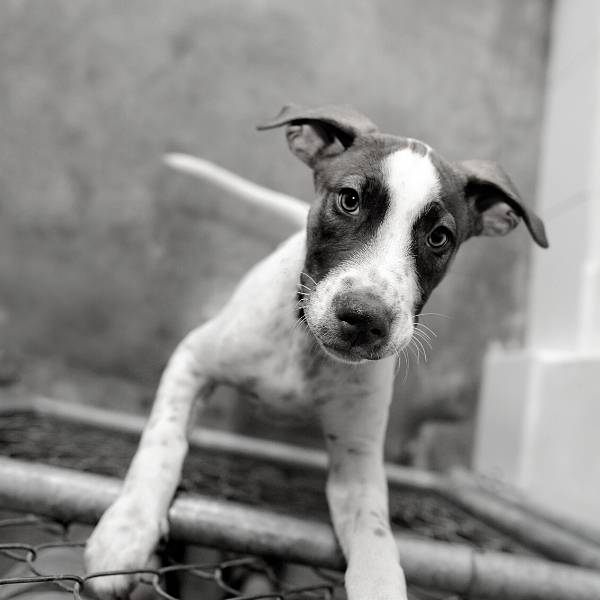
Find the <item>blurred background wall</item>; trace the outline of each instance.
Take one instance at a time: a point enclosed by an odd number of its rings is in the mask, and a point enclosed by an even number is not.
[[[495,347],[486,355],[478,408],[473,466],[476,471],[519,488],[530,498],[554,512],[566,515],[589,526],[600,527],[600,440],[598,433],[600,409],[600,172],[598,168],[600,152],[600,5],[596,0],[558,0],[554,3],[537,195],[537,207],[545,216],[551,247],[549,251],[532,253],[531,259],[524,345],[517,348]]]
[[[308,200],[312,194],[310,172],[287,152],[282,133],[256,133],[254,124],[277,113],[283,103],[348,103],[363,111],[385,131],[424,139],[450,159],[495,158],[503,164],[528,202],[534,197],[551,8],[549,0],[445,0],[269,2],[265,0],[183,2],[60,0],[6,0],[0,4],[0,335],[6,378],[31,379],[50,390],[57,368],[63,380],[75,380],[71,372],[95,374],[120,383],[108,394],[84,384],[85,396],[118,405],[148,402],[165,360],[182,334],[217,310],[242,274],[283,238],[275,225],[267,237],[263,226],[241,209],[234,219],[214,190],[167,170],[160,162],[165,150],[185,150],[209,159],[258,182]],[[483,353],[489,342],[518,347],[524,332],[525,291],[531,243],[523,227],[506,239],[473,239],[462,249],[452,271],[428,306],[428,311],[447,315],[425,321],[439,334],[427,365],[413,364],[395,404],[388,449],[393,458],[406,454],[405,440],[415,436],[425,420],[461,419],[458,425],[429,425],[419,434],[438,442],[446,438],[455,452],[425,452],[435,465],[468,458]]]

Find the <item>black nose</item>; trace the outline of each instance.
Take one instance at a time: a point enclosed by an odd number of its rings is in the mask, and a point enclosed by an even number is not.
[[[390,312],[382,302],[374,296],[370,294],[351,292],[339,296],[334,300],[335,314],[339,322],[340,336],[352,346],[373,345],[387,338],[390,329],[391,317]]]

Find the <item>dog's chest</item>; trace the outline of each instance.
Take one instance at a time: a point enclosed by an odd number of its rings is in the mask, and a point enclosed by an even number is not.
[[[305,373],[293,347],[281,349],[278,353],[270,352],[242,366],[232,382],[241,392],[269,409],[280,413],[295,414],[307,411],[313,403],[307,384]]]
[[[247,362],[238,364],[235,373],[231,375],[228,382],[269,413],[297,418],[313,418],[324,405],[336,398],[342,397],[350,399],[368,394],[370,390],[370,379],[365,372],[366,366],[354,366],[337,363],[323,354],[312,340],[307,344],[303,341],[291,337],[286,345],[280,347],[274,352],[265,350],[265,354],[250,356]]]
[[[238,330],[239,339],[253,339],[253,345],[237,344],[238,351],[223,364],[222,381],[238,389],[241,393],[275,412],[291,414],[305,413],[313,403],[309,382],[309,359],[314,341],[301,329],[302,325],[296,326],[294,318],[288,323],[281,319],[277,324],[259,331],[253,330],[249,337]]]

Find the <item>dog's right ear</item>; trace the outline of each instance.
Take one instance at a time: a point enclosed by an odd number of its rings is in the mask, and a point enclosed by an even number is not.
[[[348,106],[327,106],[316,108],[305,108],[291,104],[285,106],[274,119],[258,126],[258,130],[270,129],[286,125],[286,135],[289,147],[298,158],[313,168],[320,159],[337,155],[353,144],[356,138],[362,135],[376,132],[377,128],[366,116]]]

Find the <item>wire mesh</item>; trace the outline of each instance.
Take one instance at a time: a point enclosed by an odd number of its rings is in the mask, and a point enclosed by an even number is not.
[[[224,552],[235,550],[243,555],[224,555],[208,562],[163,549],[162,562],[153,568],[136,572],[142,583],[140,587],[154,598],[183,598],[173,580],[183,580],[193,587],[202,584],[212,592],[192,595],[207,600],[226,598],[336,599],[345,597],[340,573],[324,571],[305,566],[282,564],[285,544],[274,541],[268,553],[255,544],[247,546],[231,536],[227,543],[214,543]],[[416,600],[458,600],[475,598],[473,590],[485,590],[499,599],[507,579],[498,580],[494,561],[503,558],[496,551],[512,553],[517,562],[535,556],[535,552],[451,502],[435,489],[403,483],[390,488],[390,517],[395,532],[424,543],[451,542],[471,553],[472,582],[455,583],[455,577],[437,579],[447,566],[438,560],[441,571],[431,570],[429,558],[424,572],[412,579],[429,588],[455,590],[460,594],[409,588],[410,598]],[[63,419],[59,415],[39,413],[28,409],[11,408],[0,412],[0,454],[22,462],[19,480],[37,500],[24,505],[15,497],[4,508],[37,512],[70,522],[77,518],[70,509],[46,512],[40,508],[48,496],[30,488],[31,478],[42,477],[35,469],[29,471],[27,465],[39,464],[88,472],[90,477],[106,476],[122,478],[139,442],[136,432],[110,430],[102,425]],[[197,447],[190,452],[186,461],[179,492],[215,499],[220,506],[227,500],[267,511],[270,524],[279,514],[283,518],[311,519],[326,528],[329,517],[324,493],[325,477],[323,470],[273,461],[253,455],[231,455],[221,449]],[[35,517],[23,517],[18,527],[11,527],[11,520],[0,522],[0,600],[19,596],[19,585],[49,586],[70,597],[85,597],[89,592],[89,580],[107,574],[83,574],[82,550],[87,534],[72,535],[74,524],[52,522]],[[503,577],[515,580],[506,589],[517,590],[519,598],[538,597],[539,590],[548,588],[541,572],[547,567],[539,562],[529,565],[541,570],[530,586],[531,576],[524,577],[525,565],[511,563],[502,565]],[[589,589],[600,589],[596,581],[587,582],[587,574],[555,573],[559,586],[551,585],[555,598],[572,597],[561,590],[574,580],[581,598],[597,598]],[[53,490],[74,510],[80,510],[74,476],[61,478],[61,490]],[[40,568],[48,557],[64,554],[80,566],[78,570],[52,563],[52,568]],[[212,543],[198,528],[196,536],[174,535],[175,539],[193,544]],[[28,523],[29,530],[46,531],[50,528],[55,537],[49,540],[32,539],[24,530]],[[291,554],[286,559],[338,568],[336,561],[316,561]],[[5,485],[11,487],[14,479],[4,477]],[[94,496],[97,483],[85,492]],[[5,465],[8,472],[17,467]]]
[[[97,578],[121,574],[135,574],[139,582],[137,597],[176,600],[182,599],[179,578],[184,576],[188,579],[186,589],[198,591],[201,587],[203,598],[227,598],[233,600],[340,600],[345,598],[342,574],[315,568],[301,567],[304,581],[289,581],[285,565],[267,561],[259,557],[222,555],[219,560],[189,564],[176,561],[168,546],[159,549],[161,564],[153,568],[84,574],[82,555],[86,539],[74,539],[70,525],[31,515],[23,515],[0,519],[0,563],[4,571],[0,576],[0,599],[27,598],[63,597],[83,600],[92,597],[90,582]],[[411,589],[408,596],[413,600],[461,600],[456,595],[431,592],[419,589]],[[45,540],[40,542],[26,541],[41,537]]]

